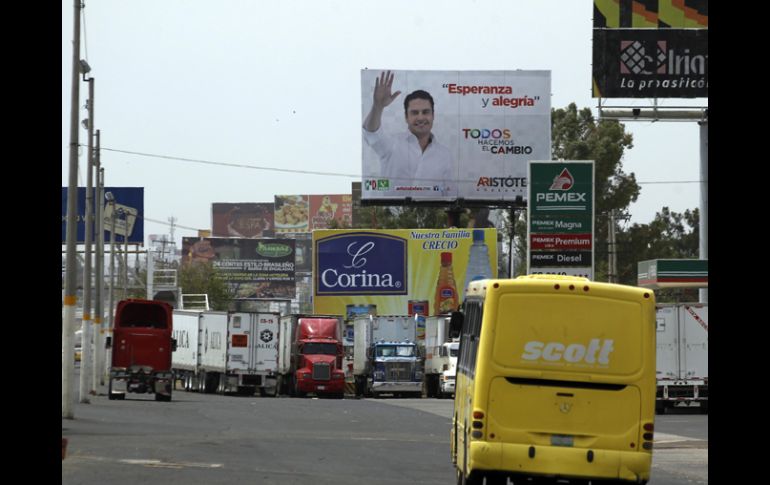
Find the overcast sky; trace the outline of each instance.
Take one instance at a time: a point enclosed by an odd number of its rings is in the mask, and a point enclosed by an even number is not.
[[[102,159],[107,185],[145,187],[145,235],[169,233],[168,217],[176,217],[175,241],[210,227],[212,202],[272,202],[275,194],[349,193],[352,181],[361,179],[361,69],[442,70],[551,70],[552,108],[562,108],[573,102],[596,113],[597,100],[591,97],[591,37],[593,6],[592,0],[282,0],[278,1],[118,0],[86,0],[80,56],[90,63],[95,81],[95,126],[101,130]],[[634,173],[643,188],[639,200],[630,206],[631,222],[648,223],[664,205],[679,213],[699,205],[699,126],[693,122],[628,122],[625,129],[634,135],[634,146],[623,158],[624,171]],[[62,1],[62,186],[67,184],[73,26],[73,2]],[[112,149],[230,164],[342,174],[338,175],[303,174],[206,164],[127,154]],[[661,106],[707,106],[707,99],[658,100]],[[652,100],[611,99],[606,104],[651,108]],[[88,84],[81,83],[81,105],[85,105]],[[87,144],[87,131],[80,129],[80,144]],[[86,162],[86,150],[81,150],[80,167]],[[84,171],[79,177],[81,187],[86,184]]]

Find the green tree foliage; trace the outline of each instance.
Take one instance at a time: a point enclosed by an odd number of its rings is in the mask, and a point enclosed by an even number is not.
[[[370,206],[357,209],[355,228],[386,229],[412,229],[435,228],[448,228],[448,216],[445,208],[404,206]],[[461,213],[459,227],[464,227],[468,220],[468,214]]]
[[[210,307],[214,310],[227,311],[229,301],[234,296],[226,283],[220,276],[218,271],[211,262],[204,262],[196,261],[190,263],[181,265],[178,271],[178,284],[184,293],[189,294],[208,294]]]

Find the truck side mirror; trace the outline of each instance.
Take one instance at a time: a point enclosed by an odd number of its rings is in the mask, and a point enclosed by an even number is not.
[[[110,349],[112,346],[112,337],[108,336],[105,341],[105,347],[106,349]]]
[[[464,316],[462,312],[458,311],[452,311],[450,319],[449,328],[450,338],[456,338],[460,336],[464,320]]]
[[[177,340],[174,338],[172,338],[171,341],[171,348],[172,352],[178,351],[177,350]]]

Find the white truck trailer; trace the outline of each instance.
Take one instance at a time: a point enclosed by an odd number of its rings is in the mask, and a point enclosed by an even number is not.
[[[173,336],[177,341],[177,348],[172,354],[172,369],[175,375],[175,380],[181,380],[185,391],[197,390],[197,375],[200,363],[200,325],[201,311],[187,310],[173,310]]]
[[[173,365],[178,377],[184,381],[185,389],[208,393],[229,393],[252,394],[259,390],[260,395],[266,395],[269,390],[274,391],[278,356],[278,313],[228,312],[207,311],[193,312],[176,311],[174,318],[179,314],[182,320],[193,320],[191,315],[182,314],[198,314],[198,342],[196,355],[181,353]],[[190,327],[189,334],[194,333]]]
[[[702,413],[708,413],[708,306],[704,303],[679,303],[675,304],[659,304],[656,308],[657,348],[656,358],[657,382],[656,409],[657,413],[664,413],[667,408],[676,407],[699,407]]]
[[[425,345],[424,384],[426,397],[448,397],[454,394],[457,358],[459,346],[459,339],[451,339],[449,332],[449,316],[444,315],[430,316],[425,319]]]
[[[407,316],[376,316],[366,315],[354,318],[354,364],[353,369],[355,381],[356,395],[372,395],[376,397],[381,394],[390,393],[395,396],[410,395],[421,397],[422,393],[423,369],[422,356],[416,342],[417,330],[417,319],[421,315]]]

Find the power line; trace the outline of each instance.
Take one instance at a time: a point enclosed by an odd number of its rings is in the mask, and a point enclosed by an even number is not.
[[[288,169],[229,162],[223,162],[165,155],[156,154],[109,148],[101,147],[101,149],[118,153],[171,160],[186,162],[198,163],[210,165],[271,171],[287,173],[306,174],[326,176],[340,176],[358,179],[362,178],[362,174],[350,174],[335,172],[313,171],[292,169]],[[651,181],[647,182],[637,181],[636,183],[640,185],[651,184],[678,184],[701,183],[705,181],[693,180],[685,181]]]
[[[101,147],[101,150],[105,150],[114,152],[147,157],[189,162],[220,166],[225,166],[232,167],[271,171],[287,173],[306,174],[329,176],[341,176],[354,178],[358,179],[361,178],[361,174],[351,174],[332,172],[327,172],[289,169],[243,164],[242,163],[222,162],[171,156],[131,151]]]

